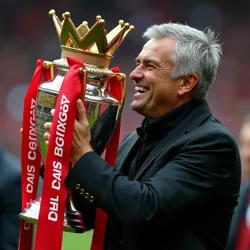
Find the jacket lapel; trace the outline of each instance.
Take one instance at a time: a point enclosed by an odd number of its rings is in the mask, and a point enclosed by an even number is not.
[[[126,138],[125,138],[120,147],[118,152],[116,162],[116,166],[115,166],[117,170],[121,172],[122,170],[126,165],[128,160],[131,160],[131,157],[129,157],[130,153],[132,153],[133,150],[136,144],[136,142],[138,138],[136,131],[134,131]]]
[[[204,101],[196,107],[187,118],[176,127],[164,138],[162,140],[156,148],[151,152],[142,165],[139,170],[134,179],[138,179],[150,165],[156,157],[158,157],[163,151],[165,152],[169,151],[175,141],[179,138],[188,133],[199,126],[203,121],[210,117],[211,117],[211,112],[208,105],[206,101]]]

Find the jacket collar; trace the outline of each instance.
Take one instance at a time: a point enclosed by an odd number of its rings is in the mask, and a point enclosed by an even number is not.
[[[196,101],[192,100],[184,104],[165,114],[158,118],[158,119],[151,121],[145,118],[142,123],[141,127],[137,128],[137,133],[143,142],[145,137],[150,138],[151,141],[157,141],[163,138],[182,122],[200,103]]]
[[[135,179],[138,179],[145,171],[148,168],[155,158],[159,156],[163,151],[166,152],[170,150],[176,140],[177,139],[190,132],[201,125],[204,122],[210,117],[211,117],[211,112],[208,105],[206,101],[204,101],[197,105],[196,107],[186,118],[165,137],[162,140],[158,145],[149,155],[140,168],[138,172],[135,177]]]
[[[166,136],[162,140],[158,145],[149,155],[142,165],[135,177],[135,179],[138,179],[150,165],[153,160],[164,151],[168,151],[172,146],[174,141],[184,135],[190,132],[201,125],[204,122],[212,116],[211,111],[206,101],[202,101],[199,105],[198,104],[185,119],[180,123]],[[117,161],[117,168],[120,172],[129,158],[130,154],[134,148],[138,138],[137,133],[133,131],[127,138],[127,142],[126,147],[123,148],[118,156]]]
[[[212,116],[212,114],[208,104],[207,101],[202,101],[190,114],[187,118],[188,122],[185,122],[185,133],[189,133],[190,132],[194,129],[198,127],[203,123],[210,117]]]

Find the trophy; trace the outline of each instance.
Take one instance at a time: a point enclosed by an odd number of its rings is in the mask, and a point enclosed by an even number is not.
[[[109,69],[109,64],[113,54],[118,48],[127,35],[134,27],[120,20],[117,26],[107,34],[104,25],[105,21],[99,16],[96,17],[96,22],[90,29],[86,20],[76,28],[71,19],[69,11],[62,15],[63,20],[61,22],[53,9],[48,13],[52,17],[61,45],[61,58],[50,62],[44,62],[43,67],[49,70],[51,79],[40,84],[38,88],[35,107],[36,133],[38,147],[44,163],[48,155],[48,147],[45,142],[44,135],[45,131],[44,127],[44,123],[53,121],[50,111],[55,108],[59,91],[66,75],[69,69],[67,58],[73,58],[84,63],[84,68],[79,69],[79,74],[82,79],[85,86],[82,95],[91,132],[91,145],[94,151],[100,155],[104,152],[105,148],[110,141],[120,119],[124,103],[126,90],[126,79],[125,74]],[[69,193],[67,191],[66,206],[64,213],[64,231],[82,233],[85,229],[79,212],[75,209]],[[39,198],[29,202],[20,215],[22,220],[33,224],[37,224],[42,200]],[[120,88],[120,97],[114,94],[113,88],[117,88],[118,84]],[[90,202],[95,198],[87,197],[85,193],[85,198],[89,198]],[[46,164],[44,170],[46,174]]]

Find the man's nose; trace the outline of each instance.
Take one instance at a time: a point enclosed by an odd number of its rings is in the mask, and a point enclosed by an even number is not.
[[[143,79],[144,76],[142,71],[140,69],[138,65],[130,74],[129,76],[130,78],[131,79],[135,81],[135,80],[139,80]]]

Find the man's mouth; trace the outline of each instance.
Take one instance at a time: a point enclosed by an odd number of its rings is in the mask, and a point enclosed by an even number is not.
[[[144,87],[140,86],[135,86],[135,91],[136,89],[137,93],[145,93],[149,91],[149,88]]]

